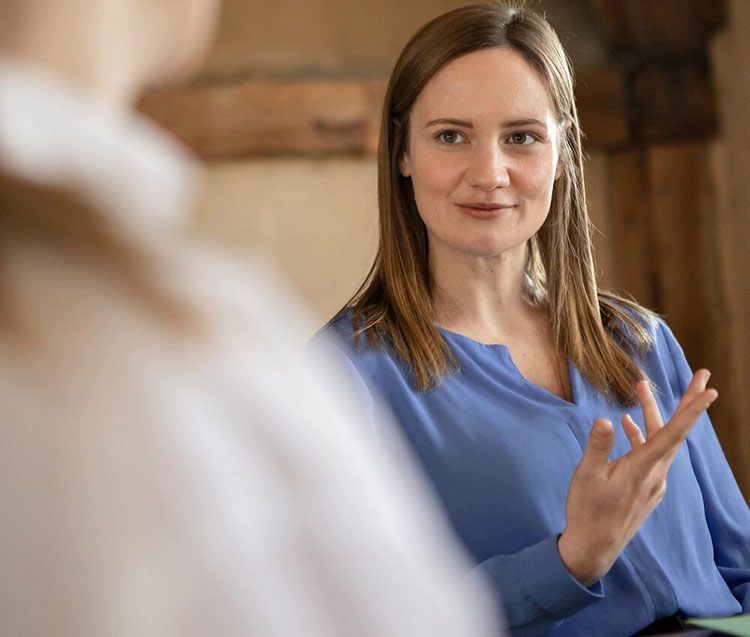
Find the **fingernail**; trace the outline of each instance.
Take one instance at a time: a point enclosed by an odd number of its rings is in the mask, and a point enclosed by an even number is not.
[[[704,384],[707,384],[711,376],[711,372],[708,370],[704,370],[703,376],[703,380]]]

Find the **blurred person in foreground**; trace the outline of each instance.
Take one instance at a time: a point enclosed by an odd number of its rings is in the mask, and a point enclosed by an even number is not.
[[[493,2],[463,7],[435,18],[412,36],[395,65],[385,98],[379,154],[380,246],[368,278],[324,333],[340,339],[338,354],[364,393],[380,393],[392,409],[395,428],[407,436],[475,564],[475,572],[490,577],[513,635],[616,637],[678,629],[685,616],[708,617],[750,612],[750,515],[704,410],[717,398],[705,369],[693,374],[675,337],[663,321],[635,303],[597,287],[585,194],[581,134],[573,90],[573,72],[557,35],[542,15],[511,3]]]
[[[409,491],[393,476],[410,473],[396,455],[372,449],[356,435],[357,406],[344,395],[330,392],[325,369],[311,373],[294,349],[308,336],[295,303],[256,267],[238,269],[211,253],[179,245],[172,229],[191,204],[194,167],[181,148],[132,112],[132,103],[144,86],[181,78],[199,59],[215,24],[219,2],[211,0],[0,0],[0,503],[0,635],[132,635],[365,636],[478,635],[496,630],[481,602],[483,590],[455,584],[466,568],[415,477]]]

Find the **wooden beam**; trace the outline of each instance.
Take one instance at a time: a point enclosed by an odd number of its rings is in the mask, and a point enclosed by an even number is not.
[[[224,159],[254,156],[295,155],[372,155],[376,152],[380,109],[386,84],[379,80],[342,81],[328,80],[302,81],[259,81],[250,80],[233,83],[158,90],[145,94],[139,108],[206,159]]]
[[[150,92],[141,99],[140,109],[206,159],[225,159],[255,156],[294,156],[345,155],[374,156],[376,152],[380,114],[386,86],[385,80],[339,80],[317,79],[306,81],[268,81],[248,80],[224,84],[165,89]],[[626,146],[630,138],[624,84],[618,72],[603,72],[580,76],[576,87],[582,123],[590,147]]]

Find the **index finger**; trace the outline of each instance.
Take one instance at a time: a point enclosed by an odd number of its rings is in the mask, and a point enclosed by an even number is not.
[[[658,433],[648,439],[645,445],[639,448],[640,456],[648,463],[654,463],[663,460],[670,461],[697,420],[718,396],[718,392],[714,389],[706,389],[698,394],[678,412],[669,421]]]

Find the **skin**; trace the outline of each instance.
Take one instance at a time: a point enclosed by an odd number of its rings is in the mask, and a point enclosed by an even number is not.
[[[144,88],[184,79],[196,68],[211,41],[217,21],[221,0],[64,0],[0,0],[0,54],[34,67],[76,86],[108,109],[123,109],[132,105]]]
[[[482,342],[507,344],[517,368],[529,380],[566,399],[570,399],[567,369],[553,342],[545,313],[525,302],[523,283],[528,243],[548,216],[554,182],[560,175],[559,143],[564,124],[556,121],[545,82],[519,53],[507,47],[475,51],[450,62],[432,77],[415,102],[409,120],[409,142],[400,163],[400,172],[412,180],[416,203],[427,230],[430,268],[435,282],[433,300],[438,324]],[[647,431],[646,439],[632,420],[624,418],[621,424],[631,444],[631,452],[613,461],[608,460],[614,441],[613,424],[601,419],[595,421],[582,459],[568,489],[565,528],[557,543],[562,561],[575,577],[588,586],[603,576],[666,492],[666,473],[678,449],[700,414],[717,398],[717,391],[705,388],[710,374],[702,369],[696,373],[675,413],[665,427],[647,382],[642,380],[637,389]],[[485,209],[493,204],[501,204],[501,208]]]

